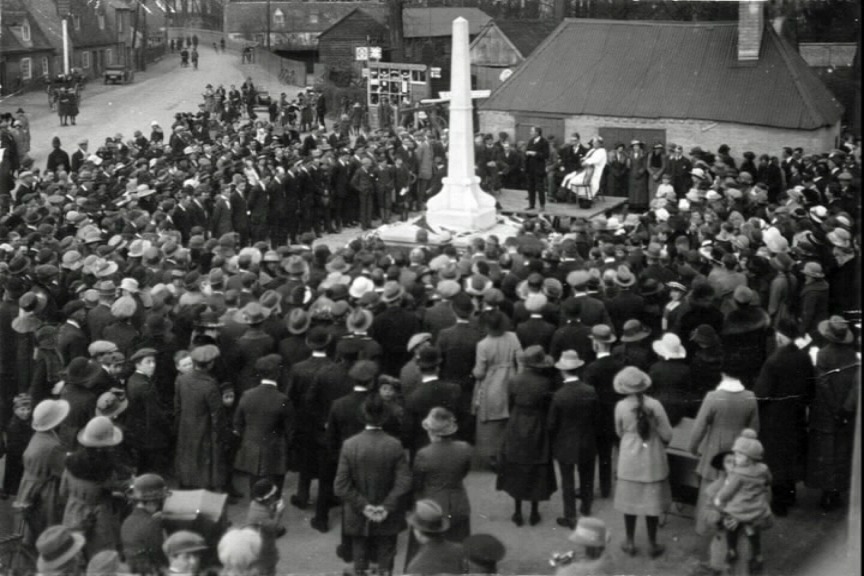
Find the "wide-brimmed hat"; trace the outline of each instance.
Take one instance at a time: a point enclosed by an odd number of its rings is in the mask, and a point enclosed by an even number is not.
[[[70,404],[65,400],[59,400],[47,399],[40,402],[33,411],[31,428],[35,431],[42,432],[52,430],[65,420],[69,413],[70,409]]]
[[[668,360],[675,359],[681,359],[686,358],[687,354],[686,348],[682,344],[680,338],[675,334],[670,332],[664,334],[660,339],[653,342],[652,347],[655,353],[660,357]]]
[[[401,299],[405,292],[404,287],[396,281],[387,281],[384,286],[381,297],[382,301],[386,303],[393,303]]]
[[[533,345],[518,354],[518,359],[523,366],[538,369],[553,367],[553,362],[551,357],[545,354],[543,347],[539,345]]]
[[[375,287],[374,282],[366,276],[358,276],[353,280],[349,289],[349,296],[355,299],[359,299],[363,297],[364,294],[374,291]]]
[[[619,266],[613,279],[614,283],[620,287],[625,288],[633,286],[636,282],[636,278],[628,267],[624,265]]]
[[[326,272],[335,273],[333,272],[343,273],[349,270],[350,266],[346,262],[342,256],[336,256],[329,262],[325,266]]]
[[[853,342],[854,336],[850,328],[847,320],[840,316],[835,315],[826,320],[822,321],[818,324],[818,331],[823,337],[831,342],[843,344],[848,344]]]
[[[285,321],[288,332],[295,335],[302,335],[308,330],[311,324],[311,319],[307,312],[300,308],[295,308],[290,312]]]
[[[444,437],[454,435],[458,430],[458,425],[455,417],[452,412],[442,407],[433,407],[430,411],[426,418],[422,422],[422,428],[432,435]]]
[[[607,546],[611,539],[611,535],[606,526],[604,521],[598,518],[583,516],[578,521],[574,531],[567,537],[570,541],[582,546],[600,548]]]
[[[101,368],[98,364],[84,357],[77,357],[70,362],[65,371],[65,376],[64,380],[67,385],[89,384],[98,374]]]
[[[823,269],[820,263],[814,261],[810,261],[805,264],[802,270],[802,274],[809,277],[816,278],[824,278],[825,276]]]
[[[349,331],[354,332],[365,332],[371,327],[373,320],[373,315],[370,311],[359,308],[351,312],[346,319],[346,326]]]
[[[577,369],[585,364],[584,360],[581,359],[577,351],[573,350],[567,350],[563,351],[559,360],[555,363],[554,367],[559,370],[569,371]]]
[[[643,371],[633,366],[627,366],[616,374],[613,381],[613,387],[616,392],[623,395],[636,394],[646,391],[652,384],[650,377]]]
[[[591,329],[590,339],[605,343],[614,343],[617,339],[611,327],[605,324],[596,324]]]
[[[125,395],[119,396],[113,392],[107,391],[98,397],[95,413],[99,416],[103,416],[109,418],[113,418],[124,412],[129,407],[129,402]]]
[[[240,310],[238,310],[234,317],[235,321],[242,324],[255,325],[263,323],[271,314],[271,310],[263,307],[257,302],[249,302]]]
[[[93,267],[93,275],[99,278],[109,277],[118,271],[119,266],[116,262],[109,260],[99,260]]]
[[[168,497],[171,493],[164,480],[159,474],[147,473],[139,476],[135,478],[129,492],[128,496],[130,500],[145,502],[162,500]]]
[[[442,533],[447,531],[450,526],[450,519],[444,514],[440,505],[432,499],[424,499],[418,501],[415,505],[414,511],[408,515],[407,521],[411,526],[424,533]]]
[[[78,442],[83,446],[95,448],[116,446],[122,442],[123,438],[123,433],[121,429],[113,425],[110,419],[104,416],[94,416],[87,424],[77,435]]]
[[[623,326],[620,341],[625,343],[628,342],[635,342],[640,341],[648,337],[651,333],[650,329],[637,319],[630,319],[625,322]]]
[[[77,531],[73,532],[63,525],[56,525],[46,528],[38,538],[35,545],[39,555],[36,568],[39,573],[47,573],[55,571],[65,565],[80,552],[87,542],[84,535]]]
[[[827,234],[827,238],[832,245],[842,248],[847,248],[851,246],[852,240],[851,234],[846,230],[842,228],[836,228]]]

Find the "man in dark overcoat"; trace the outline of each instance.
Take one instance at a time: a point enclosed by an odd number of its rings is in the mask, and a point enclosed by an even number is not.
[[[534,210],[538,199],[541,212],[545,209],[546,193],[545,189],[546,169],[546,161],[550,154],[549,143],[543,136],[541,127],[533,126],[530,130],[530,139],[526,145],[525,156],[525,171],[527,182],[528,199],[529,203],[528,210]]]
[[[223,407],[218,381],[210,374],[215,361],[220,351],[214,344],[195,347],[190,354],[194,368],[190,373],[181,375],[177,378],[174,403],[175,420],[178,424],[175,463],[175,470],[180,486],[186,488],[221,489],[224,484],[220,433],[222,429]]]
[[[756,381],[753,391],[759,402],[760,439],[765,449],[765,462],[771,471],[772,481],[772,511],[779,516],[786,516],[789,506],[796,503],[796,483],[804,478],[806,446],[807,411],[814,389],[814,368],[808,352],[798,347],[794,341],[798,336],[798,326],[794,321],[783,319],[777,324],[775,336],[777,347],[764,364]]]
[[[428,434],[421,424],[432,408],[441,407],[448,409],[457,417],[457,421],[462,422],[462,414],[460,410],[462,390],[458,384],[441,380],[438,375],[441,362],[441,353],[437,347],[429,346],[420,350],[417,364],[421,373],[422,383],[405,399],[405,408],[403,418],[403,441],[406,449],[410,451],[412,460],[417,451],[429,442]]]
[[[156,374],[158,350],[151,348],[141,348],[132,355],[129,360],[135,367],[135,372],[129,377],[126,387],[126,396],[129,403],[126,419],[127,431],[126,443],[133,447],[137,453],[137,471],[142,472],[154,472],[163,473],[168,471],[168,460],[166,456],[170,451],[173,442],[170,433],[170,418],[161,401],[161,397],[153,378]]]
[[[475,323],[470,320],[474,310],[470,296],[463,292],[453,297],[452,306],[456,316],[456,324],[441,331],[438,336],[437,345],[441,353],[441,363],[439,375],[442,380],[458,384],[461,390],[459,406],[459,413],[464,417],[459,434],[462,439],[472,442],[475,428],[471,411],[474,383],[472,372],[476,361],[476,352],[477,344],[485,336]]]
[[[547,425],[549,429],[553,459],[557,460],[561,477],[564,515],[556,520],[561,527],[574,528],[577,517],[575,503],[576,496],[574,468],[578,468],[582,516],[590,516],[594,487],[594,469],[597,452],[596,445],[597,424],[599,420],[599,398],[593,387],[579,378],[578,371],[585,363],[575,350],[565,350],[555,366],[561,373],[563,384],[553,395]]]
[[[344,531],[351,539],[355,574],[366,575],[371,560],[377,562],[381,573],[392,573],[397,545],[398,533],[405,528],[403,497],[408,493],[411,487],[411,473],[401,443],[381,429],[389,413],[378,396],[372,396],[364,405],[365,430],[345,441],[341,449],[334,487],[336,496],[342,499]],[[377,558],[370,559],[370,550],[375,550]]]
[[[306,344],[312,352],[312,356],[292,366],[288,376],[288,396],[298,415],[295,443],[299,476],[297,492],[290,500],[295,507],[303,509],[308,505],[311,481],[319,476],[319,459],[325,456],[317,449],[316,434],[319,425],[316,421],[316,416],[307,404],[307,395],[321,372],[333,366],[334,362],[325,354],[330,341],[330,334],[324,326],[316,326],[307,333]]]
[[[235,459],[234,468],[249,475],[250,495],[255,484],[260,480],[266,478],[272,481],[280,495],[287,469],[287,450],[293,435],[294,411],[287,396],[278,389],[278,382],[282,361],[281,356],[277,354],[270,354],[258,359],[255,364],[255,369],[260,378],[260,384],[244,393],[235,412],[233,426],[234,434],[240,437],[240,446]]]
[[[381,299],[387,305],[386,309],[375,317],[368,334],[383,347],[386,352],[381,359],[381,365],[382,373],[397,377],[405,363],[410,360],[410,356],[407,352],[407,342],[413,334],[421,331],[419,318],[412,312],[402,306],[405,290],[398,282],[390,281],[384,285]]]
[[[599,323],[592,328],[592,337],[596,359],[583,370],[582,379],[596,390],[599,401],[599,420],[597,424],[597,445],[600,491],[602,497],[606,498],[611,494],[612,478],[612,451],[618,440],[615,427],[614,415],[615,407],[620,397],[614,390],[613,381],[616,374],[624,367],[619,358],[611,354],[611,348],[616,338],[610,326]]]

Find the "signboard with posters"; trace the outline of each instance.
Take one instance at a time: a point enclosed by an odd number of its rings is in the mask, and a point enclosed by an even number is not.
[[[422,64],[394,63],[382,63],[370,59],[368,63],[367,102],[369,112],[370,124],[375,127],[381,127],[381,118],[380,107],[385,104],[392,108],[407,105],[411,105],[430,96],[430,89],[428,67]],[[394,115],[384,117],[396,117]]]

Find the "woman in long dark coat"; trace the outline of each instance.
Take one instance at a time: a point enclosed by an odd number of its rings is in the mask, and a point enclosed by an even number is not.
[[[212,489],[220,489],[224,483],[224,468],[221,463],[222,451],[219,441],[222,428],[223,411],[220,391],[217,381],[208,373],[220,351],[214,345],[208,345],[195,348],[191,354],[194,364],[194,370],[188,374],[182,374],[177,378],[174,403],[175,417],[178,427],[175,462],[175,470],[181,487]]]
[[[754,391],[759,403],[760,437],[765,449],[765,462],[772,474],[772,511],[779,516],[785,516],[788,506],[795,504],[795,484],[803,478],[806,448],[806,412],[813,388],[813,364],[808,353],[793,342],[798,335],[798,328],[794,321],[785,320],[778,323],[776,338],[777,348],[765,363],[755,384]]]
[[[742,381],[747,389],[752,389],[753,384],[766,358],[768,333],[771,327],[771,319],[765,310],[755,304],[755,295],[752,290],[744,286],[739,286],[735,291],[733,297],[735,308],[726,315],[721,334],[725,356],[725,363],[738,366]]]
[[[524,371],[509,381],[509,394],[510,414],[500,451],[496,489],[506,491],[515,500],[515,510],[511,520],[518,526],[523,526],[522,500],[531,500],[530,525],[540,523],[539,502],[548,500],[557,487],[553,468],[546,420],[553,391],[552,380],[548,373],[553,364],[540,346],[532,346],[519,356]]]
[[[464,481],[470,471],[473,454],[473,449],[468,443],[454,439],[458,428],[455,417],[448,409],[437,407],[431,410],[423,425],[430,438],[430,444],[418,451],[413,462],[413,493],[415,501],[431,499],[440,505],[444,514],[450,521],[450,528],[443,534],[444,539],[453,542],[463,542],[470,534],[470,505]],[[411,531],[406,556],[406,568],[419,550],[420,545]]]
[[[810,487],[824,490],[820,505],[828,511],[841,505],[841,494],[849,489],[857,405],[861,378],[860,361],[857,356],[854,336],[845,320],[838,316],[834,316],[819,324],[819,332],[829,343],[819,351],[816,361],[816,372],[815,391],[810,413],[809,447],[806,484]]]

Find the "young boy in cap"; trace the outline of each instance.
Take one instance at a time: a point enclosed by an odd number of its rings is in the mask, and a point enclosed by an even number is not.
[[[503,543],[499,539],[492,535],[486,534],[474,534],[466,538],[462,543],[463,549],[465,553],[465,562],[468,574],[498,574],[498,569],[497,565],[504,557],[506,553],[506,549]]]
[[[168,571],[172,575],[195,576],[201,573],[202,554],[209,548],[203,537],[193,532],[180,530],[168,537],[162,545],[162,549],[168,559],[169,566]]]
[[[0,499],[5,499],[10,495],[16,495],[23,475],[23,455],[32,437],[34,432],[31,426],[32,402],[30,395],[22,392],[13,398],[13,416],[7,424],[4,433],[3,443],[0,447],[0,456],[4,445],[6,454],[5,463],[5,469],[3,486],[0,492]]]

